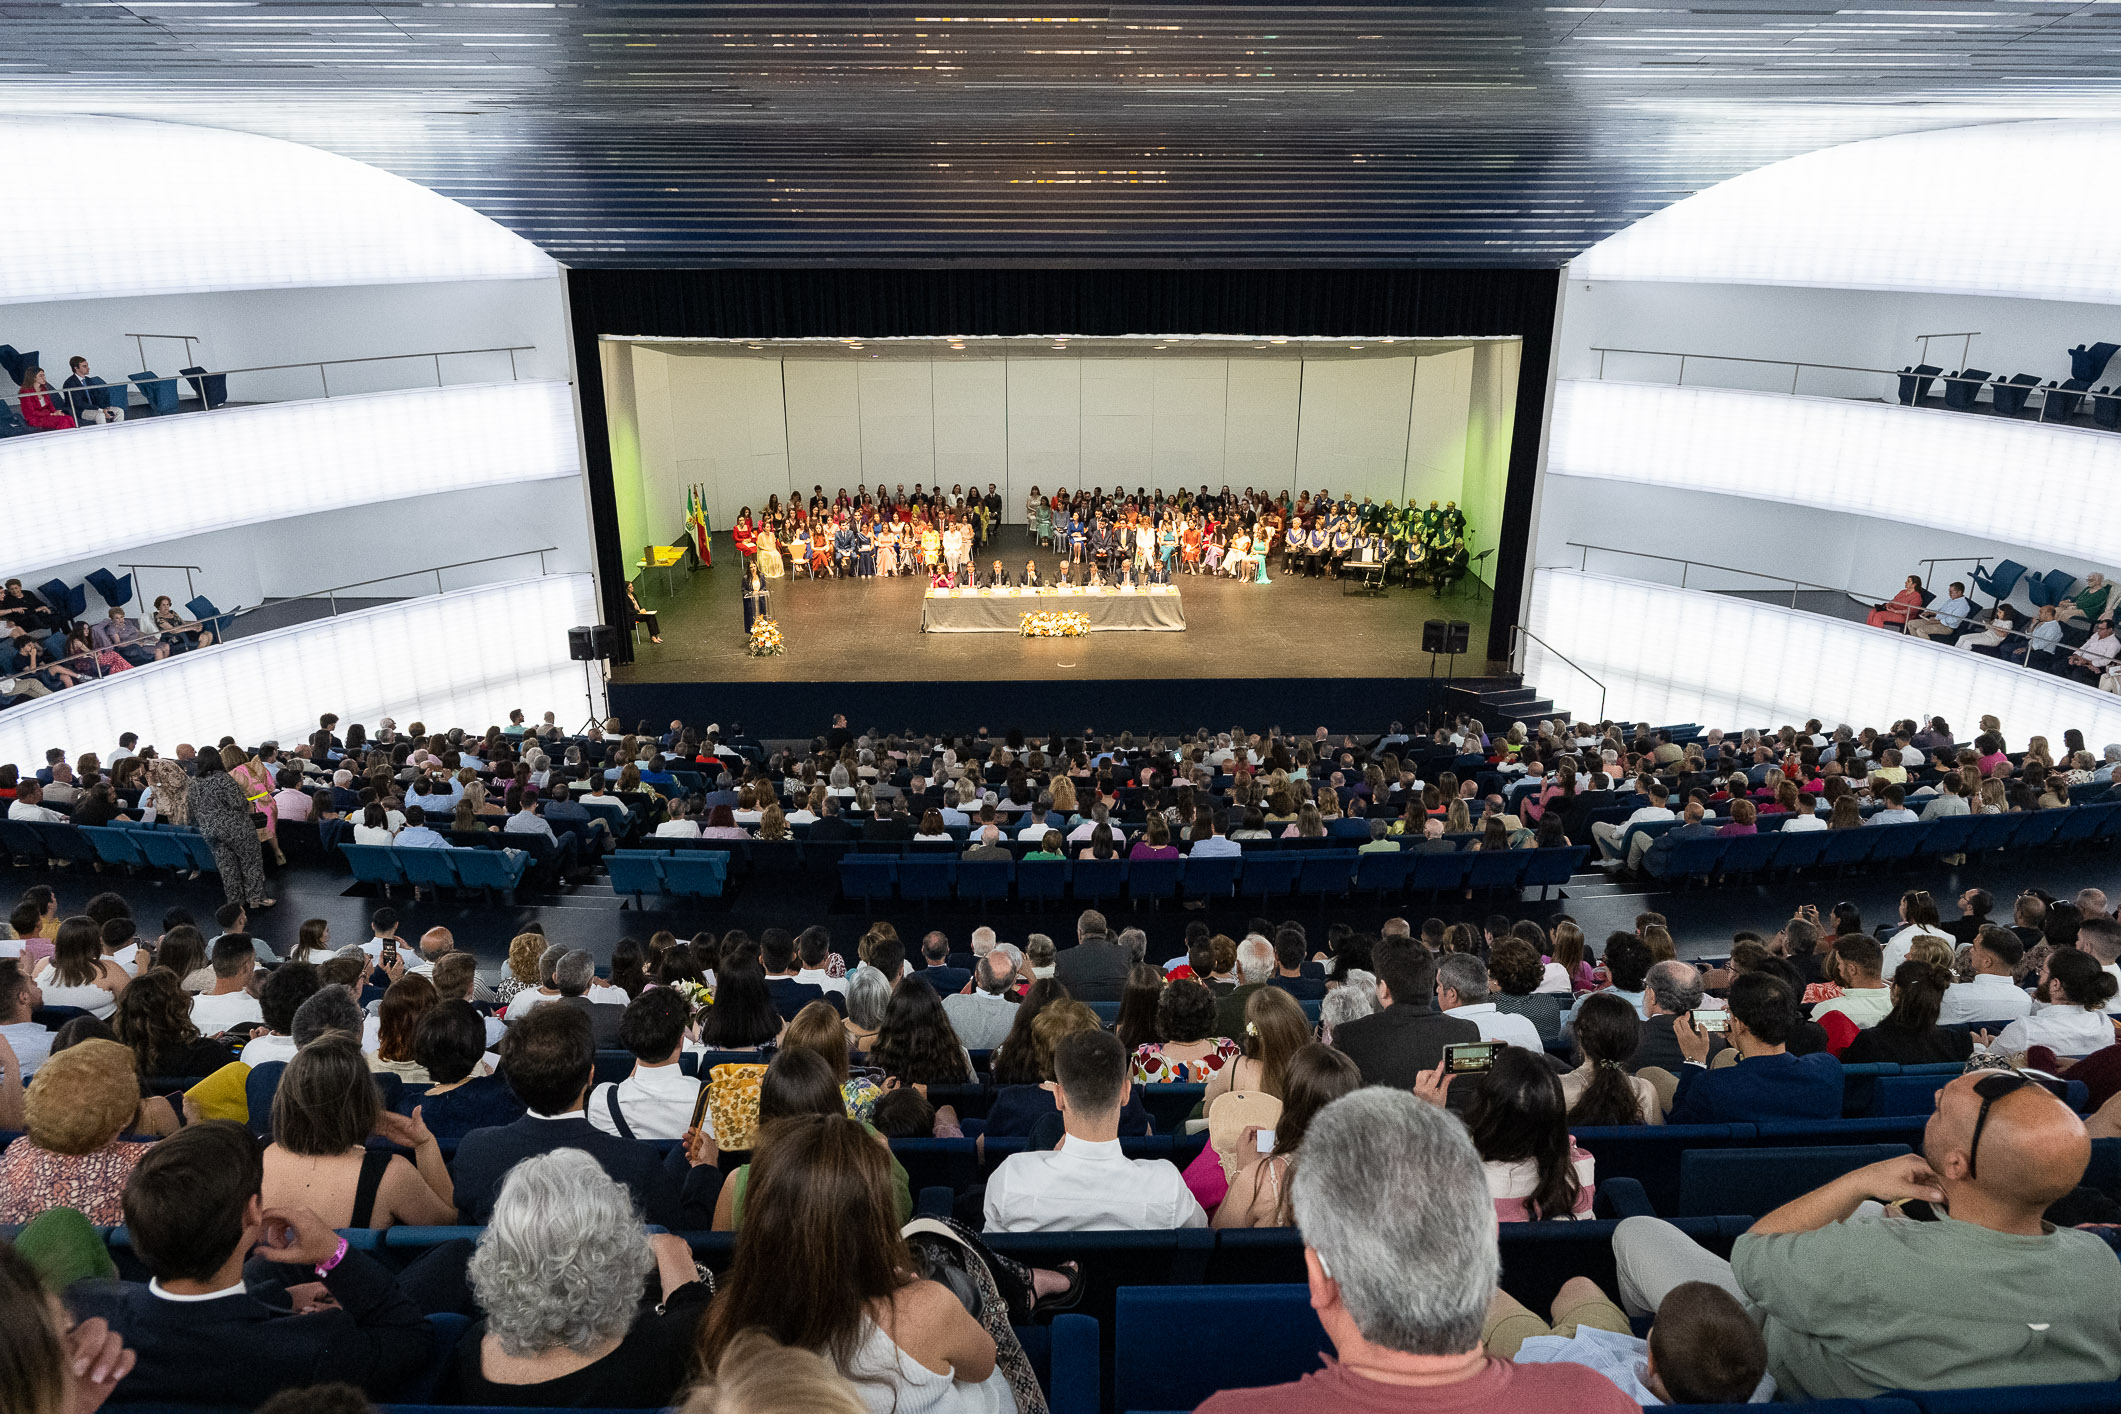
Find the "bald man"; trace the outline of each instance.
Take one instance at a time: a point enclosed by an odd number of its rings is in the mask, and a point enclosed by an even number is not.
[[[1727,1265],[1657,1218],[1625,1219],[1613,1239],[1623,1304],[1633,1314],[1650,1314],[1670,1289],[1686,1280],[1709,1280],[1732,1292],[1762,1324],[1772,1372],[1786,1399],[1864,1398],[1892,1388],[1939,1389],[2112,1380],[2121,1375],[2121,1266],[2105,1243],[2085,1232],[2045,1224],[2044,1210],[2080,1183],[2091,1146],[2084,1123],[2050,1092],[2007,1071],[1985,1071],[1960,1077],[1942,1090],[1925,1132],[1923,1152],[1862,1167],[1769,1213],[1738,1239]],[[1872,1203],[1917,1199],[1950,1212],[1931,1221],[1914,1221]]]

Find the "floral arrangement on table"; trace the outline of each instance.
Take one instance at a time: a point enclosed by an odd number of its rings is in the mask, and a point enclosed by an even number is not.
[[[754,621],[747,640],[747,650],[751,656],[777,656],[783,654],[785,646],[783,636],[776,620],[760,616]]]
[[[1084,611],[1055,611],[1024,612],[1020,619],[1022,636],[1048,638],[1082,636],[1089,632],[1089,617]]]

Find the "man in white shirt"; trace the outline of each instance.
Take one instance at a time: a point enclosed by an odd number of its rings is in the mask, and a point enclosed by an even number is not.
[[[590,1124],[603,1132],[630,1139],[682,1139],[691,1125],[701,1088],[700,1079],[685,1074],[681,1063],[691,1008],[686,999],[672,988],[650,988],[627,1005],[618,1029],[618,1042],[636,1056],[636,1065],[626,1081],[594,1085],[585,1108]]]
[[[1083,816],[1078,824],[1066,837],[1070,844],[1081,844],[1089,842],[1097,826],[1102,823],[1109,823],[1109,808],[1100,800]],[[1114,829],[1115,845],[1121,832]]]
[[[1909,618],[1904,625],[1907,634],[1924,637],[1945,637],[1948,642],[1955,642],[1971,611],[1971,603],[1966,596],[1964,583],[1955,581],[1949,585],[1946,598]]]
[[[2110,670],[2121,651],[2121,637],[2117,637],[2112,619],[2102,618],[2098,623],[2091,637],[2084,642],[2068,660],[2069,674],[2085,684],[2097,685],[2102,674]]]
[[[1884,949],[1874,938],[1856,935],[1841,938],[1834,944],[1842,976],[1842,995],[1815,1004],[1810,1015],[1813,1021],[1823,1021],[1829,1014],[1843,1014],[1861,1030],[1875,1025],[1891,1012],[1892,1004],[1890,990],[1880,975]]]
[[[1971,981],[1947,987],[1940,1009],[1939,1024],[2013,1020],[2031,1015],[2032,997],[2015,982],[2015,970],[2023,957],[2024,943],[2011,929],[1987,924],[1979,929],[1971,943],[1969,959],[1975,973]]]
[[[1201,835],[1196,827],[1195,837],[1190,841],[1187,853],[1189,857],[1237,856],[1242,854],[1241,845],[1227,837],[1227,821],[1221,812],[1207,811],[1196,817],[1196,821],[1206,819],[1210,824],[1210,833]]]
[[[654,830],[654,838],[700,838],[700,825],[687,817],[686,802],[681,798],[674,798],[668,802],[668,817]]]
[[[321,980],[315,967],[305,962],[283,965],[266,978],[259,992],[262,1023],[270,1029],[266,1035],[255,1037],[244,1045],[239,1058],[246,1065],[254,1067],[270,1061],[292,1061],[297,1049],[293,1036],[295,1016],[306,1002],[322,989]]]
[[[386,946],[395,950],[404,950],[404,946],[398,935],[399,919],[394,909],[387,907],[375,909],[371,916],[372,936],[361,945],[372,963],[380,962],[381,956]]]
[[[1605,863],[1621,863],[1621,845],[1628,827],[1636,824],[1669,821],[1677,818],[1668,805],[1668,790],[1663,784],[1654,782],[1648,786],[1649,804],[1636,809],[1624,822],[1597,821],[1592,823],[1591,832]]]
[[[1474,954],[1454,953],[1446,955],[1437,966],[1437,988],[1439,1009],[1457,1019],[1472,1022],[1479,1028],[1482,1040],[1499,1041],[1543,1054],[1544,1048],[1535,1025],[1528,1017],[1501,1012],[1489,998],[1491,987],[1487,966]]]
[[[217,939],[210,958],[215,981],[207,991],[193,996],[191,1004],[191,1022],[203,1037],[214,1037],[236,1026],[263,1024],[263,1014],[258,1001],[249,989],[258,961],[251,937],[233,932]]]
[[[454,847],[447,838],[428,825],[426,812],[420,806],[408,805],[406,812],[407,826],[397,834],[393,843],[397,848],[427,848],[442,849]]]
[[[1118,1140],[1118,1117],[1131,1092],[1127,1051],[1114,1035],[1101,1031],[1081,1031],[1068,1036],[1054,1048],[1055,1100],[1067,1132],[1056,1150],[1013,1154],[996,1169],[985,1190],[984,1229],[990,1232],[1154,1230],[1206,1227],[1208,1218],[1174,1165],[1164,1160],[1128,1160]]]
[[[796,949],[799,966],[793,975],[796,982],[819,987],[823,991],[845,997],[847,990],[846,976],[833,976],[829,970],[831,939],[829,929],[814,924],[799,934],[796,940]]]
[[[41,990],[16,959],[0,960],[0,1038],[5,1040],[19,1061],[21,1078],[27,1080],[49,1055],[53,1033],[31,1019],[32,1012],[43,1003]]]
[[[42,804],[44,786],[26,777],[18,783],[16,797],[8,809],[9,821],[40,823],[67,823],[68,817]]]
[[[974,972],[975,990],[943,997],[942,1006],[960,1042],[969,1050],[992,1050],[1006,1038],[1018,1014],[1018,1003],[1006,993],[1015,976],[1014,964],[1006,953],[996,948],[979,960]]]

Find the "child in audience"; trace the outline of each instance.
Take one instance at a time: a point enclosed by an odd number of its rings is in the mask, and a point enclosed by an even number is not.
[[[1760,1330],[1735,1297],[1721,1287],[1699,1280],[1674,1287],[1660,1306],[1647,1340],[1631,1335],[1627,1315],[1590,1279],[1580,1277],[1569,1280],[1554,1301],[1551,1327],[1507,1294],[1496,1291],[1482,1338],[1489,1355],[1523,1364],[1564,1362],[1584,1365],[1603,1375],[1643,1406],[1764,1402],[1774,1399],[1774,1381],[1766,1374],[1767,1352]]]

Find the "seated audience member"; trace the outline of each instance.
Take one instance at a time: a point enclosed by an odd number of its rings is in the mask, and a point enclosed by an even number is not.
[[[952,965],[950,961],[951,952],[947,936],[939,931],[932,931],[922,941],[922,965],[916,974],[925,978],[940,996],[947,997],[963,990],[972,979],[969,969]]]
[[[1154,1017],[1156,1040],[1143,1042],[1134,1051],[1131,1061],[1133,1079],[1139,1084],[1182,1082],[1202,1084],[1241,1056],[1241,1048],[1235,1040],[1214,1034],[1216,998],[1201,982],[1188,978],[1167,983],[1157,995]]]
[[[1614,931],[1606,939],[1603,961],[1611,985],[1602,989],[1627,1001],[1636,1009],[1638,1016],[1647,1019],[1648,1014],[1645,999],[1647,973],[1658,962],[1641,938],[1631,932]],[[1564,1017],[1563,1034],[1568,1035],[1569,1018]]]
[[[1972,938],[1967,959],[1974,973],[1969,981],[1953,983],[1944,996],[1939,1017],[1940,1025],[1993,1020],[2006,1023],[2032,1014],[2033,999],[2017,982],[2017,973],[2025,953],[2025,942],[2010,928],[1983,924]]]
[[[563,1149],[525,1159],[508,1174],[468,1267],[471,1286],[484,1317],[467,1329],[450,1361],[440,1396],[447,1402],[485,1406],[663,1408],[688,1384],[692,1342],[712,1288],[697,1277],[690,1250],[681,1237],[648,1234],[635,1212],[630,1193],[580,1150]],[[652,1274],[654,1299],[643,1298],[642,1288]]]
[[[1237,1171],[1231,1179],[1227,1196],[1215,1211],[1211,1225],[1216,1228],[1285,1227],[1294,1225],[1291,1179],[1300,1147],[1314,1117],[1329,1103],[1361,1087],[1361,1074],[1351,1059],[1325,1045],[1310,1043],[1301,1048],[1284,1069],[1282,1110],[1272,1129],[1271,1152],[1261,1153],[1257,1143],[1261,1131],[1255,1126],[1246,1126],[1236,1150]]]
[[[24,1103],[27,1133],[9,1143],[0,1157],[0,1223],[21,1225],[51,1207],[78,1210],[92,1224],[111,1227],[123,1222],[122,1202],[128,1177],[150,1146],[124,1137],[140,1106],[140,1090],[134,1061],[124,1046],[105,1040],[86,1040],[49,1057],[29,1086]]]
[[[888,1152],[858,1124],[841,1116],[817,1114],[778,1120],[763,1134],[752,1164],[746,1220],[738,1232],[734,1261],[702,1324],[697,1353],[700,1373],[720,1379],[741,1335],[758,1331],[783,1344],[817,1352],[856,1387],[869,1414],[902,1409],[994,1414],[1022,1405],[1012,1386],[1032,1377],[1012,1338],[1002,1347],[952,1288],[916,1276],[917,1260],[901,1230],[892,1195]],[[984,1311],[995,1304],[993,1272],[975,1250],[951,1242],[963,1260],[952,1263],[979,1294]],[[1006,1332],[1007,1314],[991,1317]]]
[[[437,960],[430,975],[438,1002],[458,1001],[473,1002],[484,985],[478,981],[476,960],[470,953],[452,952]],[[506,1024],[496,1017],[482,1014],[482,1026],[488,1048],[497,1046],[506,1032]]]
[[[413,1054],[418,1023],[439,1001],[433,984],[425,975],[409,972],[390,984],[377,1006],[377,1014],[363,1030],[373,1035],[366,1060],[372,1071],[396,1075],[405,1084],[425,1085],[432,1079]]]
[[[1306,961],[1306,941],[1303,933],[1295,927],[1284,927],[1276,931],[1272,943],[1277,967],[1269,981],[1270,985],[1288,992],[1300,1002],[1318,1002],[1323,1000],[1327,988],[1321,967]]]
[[[257,953],[249,935],[229,932],[214,940],[210,962],[215,976],[211,987],[191,1000],[191,1022],[202,1036],[217,1036],[236,1027],[262,1024],[263,1013],[250,987],[257,965]]]
[[[2013,1021],[1994,1037],[1978,1032],[1973,1039],[1982,1048],[2015,1057],[2034,1046],[2045,1046],[2064,1059],[2077,1059],[2115,1043],[2115,1030],[2106,1010],[2121,984],[2088,953],[2072,947],[2059,947],[2050,952],[2041,965],[2035,996],[2042,1004],[2029,1016]]]
[[[19,958],[0,959],[0,1037],[15,1054],[23,1080],[31,1077],[49,1054],[52,1033],[32,1018],[33,1012],[43,1004],[41,991],[25,972]]]
[[[1840,1116],[1843,1084],[1840,1062],[1832,1054],[1791,1055],[1786,1046],[1797,1020],[1793,994],[1783,981],[1762,971],[1736,977],[1730,989],[1727,1039],[1741,1056],[1738,1065],[1708,1069],[1709,1037],[1685,1016],[1674,1018],[1674,1036],[1685,1060],[1668,1117],[1671,1124],[1741,1123],[1765,1120],[1834,1119]]]
[[[569,950],[554,962],[553,980],[559,1006],[576,1010],[591,1022],[594,1041],[598,1048],[615,1048],[620,1045],[618,1034],[624,1011],[623,1005],[595,1002],[587,995],[597,983],[594,956],[585,950]]]
[[[1937,965],[1917,960],[1902,963],[1890,985],[1892,1008],[1886,1017],[1859,1033],[1840,1054],[1845,1064],[1888,1063],[1911,1065],[1964,1062],[1972,1053],[1973,1041],[1969,1032],[1944,1028],[1937,1024],[1943,1000],[1952,984],[1950,973]]]
[[[996,1079],[1000,1086],[990,1103],[985,1133],[993,1137],[1029,1137],[1040,1120],[1059,1114],[1054,1052],[1069,1035],[1102,1030],[1097,1014],[1086,1004],[1069,1000],[1054,982],[1055,992],[1048,998],[1028,997],[1023,1005],[1036,1011],[1013,1031],[1002,1053],[1011,1057],[1007,1073],[997,1066]],[[1149,1119],[1140,1097],[1129,1088],[1119,1120],[1119,1133],[1131,1138],[1149,1133]],[[1027,1057],[1029,1064],[1022,1072],[1015,1069],[1018,1053]]]
[[[133,1051],[141,1077],[151,1079],[205,1077],[232,1063],[236,1055],[226,1044],[203,1037],[193,1024],[193,998],[187,997],[174,973],[156,966],[141,974],[120,994],[109,1024],[116,1039]]]
[[[979,959],[973,971],[974,991],[943,996],[941,1005],[953,1031],[969,1051],[990,1051],[1006,1038],[1018,1010],[1018,1002],[1010,993],[1016,977],[1012,956],[997,948]]]
[[[2091,1234],[2045,1222],[2042,1213],[2081,1181],[2091,1150],[2082,1121],[2039,1085],[2009,1072],[1987,1071],[1960,1077],[1939,1092],[1921,1153],[1861,1167],[1759,1219],[1723,1262],[1661,1219],[1636,1217],[1623,1221],[1613,1239],[1623,1305],[1631,1315],[1649,1314],[1680,1282],[1707,1281],[1736,1297],[1762,1328],[1778,1393],[1786,1399],[1865,1398],[1893,1389],[1929,1390],[2113,1380],[2121,1374],[2121,1271],[2109,1246]],[[1935,1221],[1911,1221],[1868,1205],[1918,1199],[1939,1213]]]
[[[100,924],[87,916],[73,916],[60,921],[53,943],[53,954],[35,979],[46,1007],[75,1007],[106,1020],[115,1008],[117,994],[132,980],[123,967],[103,954]]]
[[[9,1410],[29,1414],[92,1414],[103,1406],[134,1367],[135,1355],[102,1318],[74,1321],[54,1288],[65,1285],[69,1274],[53,1272],[50,1264],[34,1263],[13,1245],[0,1243],[0,1350],[4,1350],[9,1384],[6,1393]]]
[[[400,1224],[428,1226],[451,1224],[456,1211],[452,1179],[436,1140],[420,1121],[418,1107],[408,1116],[384,1111],[363,1055],[351,1039],[333,1034],[302,1047],[281,1078],[271,1106],[273,1142],[263,1154],[262,1198],[272,1208],[299,1206],[320,1214],[335,1228],[381,1229]],[[370,1137],[378,1135],[414,1152],[413,1164],[385,1149],[366,1147]]]
[[[1279,1097],[1283,1094],[1283,1076],[1289,1060],[1313,1038],[1300,1004],[1279,988],[1266,988],[1254,993],[1245,1003],[1242,1054],[1209,1076],[1204,1096],[1204,1109],[1212,1109],[1218,1099],[1232,1091],[1253,1091]]]
[[[1500,1270],[1495,1212],[1480,1157],[1458,1121],[1396,1089],[1371,1086],[1331,1103],[1313,1119],[1293,1181],[1294,1217],[1303,1237],[1312,1305],[1338,1358],[1290,1385],[1218,1393],[1200,1406],[1199,1414],[1423,1414],[1424,1410],[1471,1414],[1566,1410],[1573,1414],[1638,1414],[1638,1404],[1593,1370],[1571,1364],[1518,1364],[1490,1357],[1480,1345]]]
[[[918,973],[899,983],[894,989],[869,1056],[872,1065],[907,1085],[971,1083],[976,1077],[969,1055],[955,1034],[935,990]]]
[[[476,1128],[511,1124],[524,1116],[524,1107],[501,1077],[485,1072],[486,1020],[468,1003],[458,1000],[440,1002],[419,1019],[412,1052],[431,1082],[425,1092],[406,1091],[394,1107],[403,1115],[418,1107],[423,1125],[439,1139],[458,1140]]]
[[[756,1133],[762,1136],[767,1125],[802,1115],[836,1115],[846,1113],[842,1088],[828,1061],[809,1048],[792,1047],[777,1055],[760,1082]],[[741,1227],[751,1165],[745,1163],[732,1170],[722,1185],[714,1217],[714,1231],[729,1231]],[[895,1156],[890,1162],[895,1208],[901,1223],[912,1216],[913,1203],[909,1176]],[[870,1126],[865,1126],[888,1150],[888,1142]]]
[[[1559,1080],[1541,1054],[1507,1045],[1494,1053],[1489,1071],[1479,1079],[1464,1107],[1464,1120],[1482,1159],[1499,1222],[1550,1220],[1589,1217],[1592,1208],[1595,1170],[1593,1156],[1575,1147],[1567,1129],[1566,1104]],[[1445,1107],[1454,1077],[1440,1064],[1415,1086],[1415,1096],[1439,1108]]]
[[[1447,1045],[1479,1041],[1482,1033],[1472,1021],[1440,1015],[1429,1005],[1436,979],[1436,963],[1428,950],[1413,938],[1396,937],[1383,939],[1373,952],[1379,1010],[1336,1027],[1333,1045],[1355,1060],[1366,1084],[1410,1090],[1421,1074],[1440,1064]]]
[[[1498,1291],[1482,1340],[1488,1354],[1523,1364],[1570,1363],[1594,1369],[1643,1406],[1678,1404],[1739,1404],[1772,1399],[1775,1385],[1765,1374],[1769,1357],[1761,1333],[1743,1306],[1725,1290],[1705,1282],[1687,1282],[1673,1288],[1660,1305],[1647,1339],[1633,1337],[1627,1315],[1592,1281],[1577,1276],[1565,1283],[1553,1302],[1553,1324],[1542,1321],[1508,1295]]]
[[[1481,1040],[1496,1041],[1540,1053],[1544,1047],[1536,1025],[1524,1015],[1503,1012],[1489,999],[1491,988],[1489,969],[1475,953],[1447,953],[1436,965],[1436,987],[1439,1008],[1452,1019],[1471,1021],[1479,1030]]]
[[[869,1407],[858,1390],[831,1363],[814,1351],[784,1346],[760,1329],[737,1333],[723,1350],[712,1379],[696,1385],[680,1409],[680,1414],[868,1414]]]
[[[636,1057],[632,1073],[623,1081],[596,1086],[585,1110],[589,1122],[600,1131],[629,1139],[682,1139],[691,1125],[702,1082],[685,1074],[681,1063],[693,1009],[684,995],[670,987],[646,990],[625,1008],[619,1031],[619,1043]]]
[[[1910,890],[1902,894],[1899,904],[1899,917],[1903,926],[1886,939],[1883,946],[1884,953],[1880,970],[1882,976],[1891,977],[1907,956],[1914,939],[1924,936],[1935,936],[1949,945],[1954,941],[1943,923],[1934,897],[1927,890]]]
[[[605,1134],[589,1123],[583,1111],[594,1074],[594,1046],[588,1019],[573,1007],[544,1006],[512,1025],[499,1050],[508,1087],[529,1112],[516,1122],[471,1131],[461,1140],[452,1164],[459,1223],[484,1224],[508,1170],[524,1158],[564,1147],[588,1151],[611,1177],[627,1185],[648,1223],[676,1230],[700,1230],[710,1225],[721,1173],[712,1163],[690,1166],[683,1148],[673,1149],[667,1161],[649,1143]]]
[[[240,1124],[206,1120],[147,1148],[125,1190],[124,1215],[134,1252],[154,1278],[148,1285],[105,1280],[76,1283],[66,1301],[77,1320],[104,1320],[138,1356],[122,1387],[126,1401],[169,1403],[200,1400],[203,1374],[210,1367],[212,1401],[252,1408],[281,1390],[344,1381],[379,1399],[394,1394],[429,1364],[434,1341],[418,1301],[378,1261],[348,1246],[322,1217],[305,1208],[266,1209],[260,1199],[262,1168],[256,1140]],[[321,1281],[330,1302],[296,1290]]]
[[[1661,1068],[1676,1077],[1685,1061],[1674,1035],[1674,1019],[1703,1006],[1706,1000],[1702,974],[1694,965],[1676,960],[1654,963],[1643,975],[1643,997],[1638,1012],[1642,1020],[1641,1038],[1633,1057],[1624,1064],[1630,1074],[1650,1065]],[[1721,1036],[1711,1032],[1711,1056],[1727,1047]],[[1586,997],[1577,1003],[1576,1012],[1580,1013],[1590,998]]]
[[[766,975],[766,985],[775,1009],[783,1019],[791,1018],[811,1001],[825,1000],[825,989],[820,985],[797,980],[798,956],[795,940],[783,929],[767,929],[761,940],[761,959]]]
[[[1003,1161],[987,1184],[984,1201],[984,1227],[991,1232],[1021,1232],[1204,1227],[1208,1219],[1174,1165],[1164,1160],[1128,1160],[1119,1144],[1120,1111],[1131,1093],[1127,1053],[1116,1037],[1101,1031],[1076,1031],[1054,1046],[1054,1095],[1067,1133],[1056,1150],[1014,1154]]]
[[[1513,935],[1496,941],[1488,961],[1491,984],[1490,1000],[1499,1014],[1519,1016],[1531,1022],[1542,1044],[1559,1038],[1566,991],[1544,991],[1541,986],[1547,979],[1547,966],[1539,949],[1528,939]]]
[[[1629,1072],[1646,1026],[1620,998],[1593,994],[1577,1011],[1572,1037],[1579,1065],[1559,1078],[1570,1124],[1585,1127],[1663,1124],[1662,1106],[1656,1090],[1649,1082]]]
[[[1879,970],[1884,951],[1874,939],[1859,934],[1837,939],[1834,951],[1841,978],[1841,994],[1817,1003],[1811,1010],[1811,1019],[1822,1023],[1830,1016],[1843,1016],[1858,1029],[1876,1024],[1892,1009],[1890,995]]]
[[[293,1037],[294,1018],[299,1009],[323,986],[318,969],[307,961],[288,961],[274,970],[259,991],[258,1000],[267,1034],[254,1037],[244,1045],[239,1058],[244,1064],[254,1067],[269,1061],[287,1061],[292,1059],[296,1049]]]

